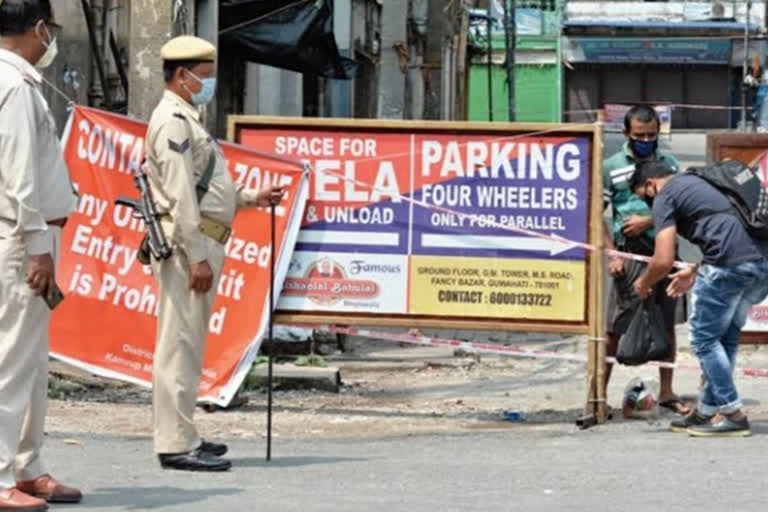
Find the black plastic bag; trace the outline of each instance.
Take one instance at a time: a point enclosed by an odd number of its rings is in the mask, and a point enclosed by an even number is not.
[[[619,363],[626,365],[640,365],[650,361],[664,361],[670,356],[670,345],[667,335],[667,330],[660,306],[653,301],[652,297],[642,302],[638,301],[634,309],[630,323],[628,327],[620,339],[616,358]]]
[[[221,50],[240,57],[244,60],[302,73],[307,73],[335,79],[353,79],[356,73],[357,62],[340,54],[333,31],[333,0],[294,2],[275,0],[220,0],[220,40]]]
[[[651,295],[643,301],[636,295],[633,286],[636,281],[644,272],[646,268],[645,264],[632,261],[626,261],[624,274],[615,279],[616,290],[622,303],[630,304],[614,320],[614,332],[620,335],[616,357],[618,362],[625,365],[640,365],[650,361],[660,361],[668,358],[671,346],[668,336],[664,315],[659,302],[664,291],[659,289],[660,285],[655,285]],[[632,252],[639,252],[642,248],[634,244],[631,248]]]

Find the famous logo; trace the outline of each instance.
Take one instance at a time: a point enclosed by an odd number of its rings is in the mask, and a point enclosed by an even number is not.
[[[297,296],[306,297],[317,304],[322,305],[333,305],[344,299],[366,300],[379,296],[380,290],[378,283],[369,280],[349,279],[343,266],[327,257],[310,264],[304,277],[297,278],[289,276],[284,283],[283,296]]]
[[[402,271],[401,265],[391,264],[370,263],[363,260],[353,260],[350,264],[350,271],[351,275],[355,275],[363,273],[388,274],[400,274]]]

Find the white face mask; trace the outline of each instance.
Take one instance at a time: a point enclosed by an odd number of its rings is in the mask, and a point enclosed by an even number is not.
[[[57,41],[56,38],[52,37],[47,27],[46,28],[46,32],[48,32],[49,42],[48,44],[42,43],[47,47],[45,52],[35,65],[38,69],[44,69],[48,67],[52,64],[56,57],[58,53]]]

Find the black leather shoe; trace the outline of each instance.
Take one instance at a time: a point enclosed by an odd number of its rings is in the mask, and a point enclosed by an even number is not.
[[[226,471],[231,468],[231,462],[204,451],[199,448],[191,452],[179,454],[159,454],[158,456],[161,466],[165,469],[171,469],[189,471],[204,471],[211,472]]]
[[[199,451],[200,450],[219,457],[227,453],[228,449],[227,445],[222,443],[216,443],[205,441],[203,440],[199,447]]]

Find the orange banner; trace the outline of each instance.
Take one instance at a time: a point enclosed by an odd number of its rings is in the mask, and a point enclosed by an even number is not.
[[[89,108],[75,107],[69,120],[63,140],[64,155],[79,196],[78,207],[64,230],[57,279],[67,299],[53,313],[51,332],[51,356],[98,374],[150,387],[158,302],[156,284],[151,272],[136,259],[136,250],[144,231],[143,223],[134,217],[130,208],[114,205],[119,195],[138,197],[132,173],[143,157],[146,125],[128,118]],[[250,208],[239,213],[233,227],[233,233],[226,247],[226,259],[210,321],[199,396],[201,401],[227,405],[246,375],[257,353],[267,327],[271,248],[270,239],[270,214],[268,209]],[[241,146],[224,143],[222,148],[234,179],[248,188],[258,188],[267,183],[281,183],[287,187],[287,198],[276,210],[276,289],[281,291],[300,226],[301,216],[308,193],[308,177],[301,163],[270,158]]]

